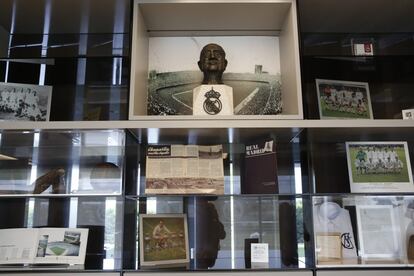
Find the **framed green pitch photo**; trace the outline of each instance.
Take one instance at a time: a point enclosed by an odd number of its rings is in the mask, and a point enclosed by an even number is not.
[[[414,188],[407,142],[347,142],[346,145],[348,169],[351,191],[356,193],[409,192],[414,192]]]

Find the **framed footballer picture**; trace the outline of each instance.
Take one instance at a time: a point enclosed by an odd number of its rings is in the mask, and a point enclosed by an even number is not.
[[[44,86],[28,84],[8,83],[0,82],[0,120],[40,121],[48,121],[50,114],[52,90],[52,86]]]
[[[370,192],[368,193],[397,192],[414,192],[414,188],[407,142],[347,142],[346,146],[348,169],[351,192],[361,193]]]
[[[362,82],[355,82],[335,80],[316,79],[317,94],[320,119],[373,119],[368,83]]]
[[[185,214],[156,214],[158,215],[140,214],[139,224],[140,258],[140,263],[141,267],[159,267],[186,266],[189,262],[188,229],[187,222],[187,218]]]

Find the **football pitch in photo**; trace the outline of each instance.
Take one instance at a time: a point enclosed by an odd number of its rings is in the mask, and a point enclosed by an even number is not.
[[[366,111],[362,113],[355,113],[343,111],[335,110],[331,110],[327,108],[327,106],[324,101],[321,101],[322,115],[323,117],[342,118],[346,118],[365,119],[370,119],[370,115],[369,115],[368,111]]]
[[[410,180],[407,166],[407,162],[405,154],[404,147],[397,147],[395,151],[403,164],[401,171],[397,172],[388,172],[366,173],[362,173],[356,169],[355,163],[356,157],[359,147],[351,146],[350,149],[350,153],[352,173],[352,178],[354,183],[405,183],[410,182]]]

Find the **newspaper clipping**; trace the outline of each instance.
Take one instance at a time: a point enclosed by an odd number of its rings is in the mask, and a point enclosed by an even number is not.
[[[222,145],[207,146],[191,145],[158,145],[154,146],[148,146],[146,162],[146,187],[145,192],[148,194],[224,194],[224,183],[223,152]]]

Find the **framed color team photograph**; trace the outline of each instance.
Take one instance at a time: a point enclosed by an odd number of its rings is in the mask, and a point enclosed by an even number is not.
[[[49,121],[50,111],[51,106],[52,86],[43,86],[28,84],[8,83],[0,82],[0,120],[42,121]]]
[[[368,83],[362,82],[355,82],[334,80],[316,79],[316,84],[320,119],[373,119],[371,103]]]
[[[144,267],[157,267],[186,266],[189,262],[188,229],[187,222],[187,218],[185,214],[162,214],[158,215],[140,214],[139,227],[140,233],[139,237],[140,243],[140,265]]]
[[[414,192],[414,188],[407,142],[347,142],[346,147],[348,168],[351,192],[361,193],[368,192],[380,193],[385,192]]]

